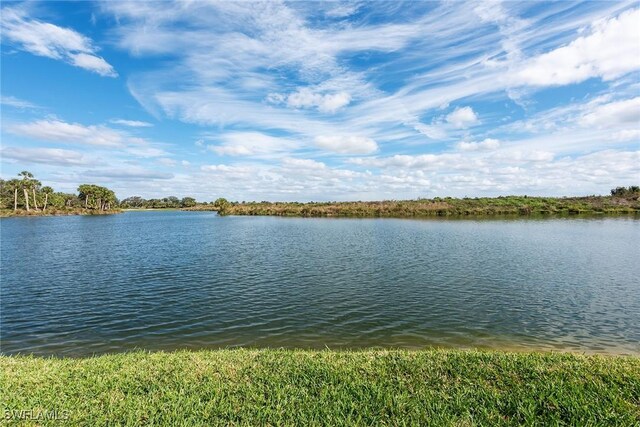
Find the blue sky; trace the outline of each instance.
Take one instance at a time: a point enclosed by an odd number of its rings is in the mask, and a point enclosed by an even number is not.
[[[95,183],[113,188],[119,197],[195,196],[201,201],[224,197],[234,200],[370,200],[442,196],[549,195],[605,194],[614,186],[640,183],[640,8],[637,2],[279,2],[135,2],[2,2],[2,121],[1,176],[8,179],[26,168],[55,190],[74,191],[79,183]]]

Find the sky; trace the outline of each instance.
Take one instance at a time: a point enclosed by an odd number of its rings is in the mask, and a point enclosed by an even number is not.
[[[74,192],[81,182],[111,187],[119,197],[193,196],[204,202],[216,199],[294,201],[411,199],[436,196],[561,195],[607,194],[612,187],[640,184],[640,5],[638,1],[542,2],[495,1],[244,2],[204,1],[1,2],[1,121],[0,176],[6,180],[27,169],[58,191]]]

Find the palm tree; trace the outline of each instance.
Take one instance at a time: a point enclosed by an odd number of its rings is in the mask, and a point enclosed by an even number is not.
[[[24,193],[26,209],[28,213],[30,211],[29,206],[29,199],[28,190],[31,186],[31,182],[33,178],[33,174],[27,171],[23,171],[17,175],[22,177],[22,182],[21,180],[22,188]]]
[[[108,188],[91,184],[83,184],[78,187],[79,196],[77,197],[81,200],[84,200],[85,209],[91,207],[101,211],[109,210],[113,204],[117,203],[117,200],[113,191],[108,189]]]
[[[39,180],[33,179],[31,181],[31,188],[33,196],[34,206],[35,209],[38,210],[37,202],[36,197],[36,189],[40,188],[41,184],[41,183]]]
[[[104,188],[105,192],[105,210],[110,210],[112,206],[112,202],[115,205],[117,203],[117,199],[114,192],[108,188]]]
[[[18,197],[18,191],[21,187],[21,181],[18,179],[12,179],[8,181],[7,182],[8,186],[13,190],[14,196],[14,211],[17,211]]]
[[[79,195],[77,196],[81,199],[84,199],[84,206],[86,210],[88,207],[89,197],[93,192],[93,186],[89,184],[83,184],[78,187],[78,191]]]
[[[49,195],[53,193],[53,189],[49,186],[46,186],[41,189],[42,193],[44,193],[45,197],[43,209],[43,211],[46,211],[48,200]]]

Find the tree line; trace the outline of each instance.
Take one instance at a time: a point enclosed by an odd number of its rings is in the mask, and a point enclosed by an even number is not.
[[[195,207],[198,204],[203,205],[201,204],[207,205],[207,202],[199,203],[192,197],[185,197],[181,199],[175,196],[171,196],[160,198],[145,199],[139,196],[134,196],[123,199],[120,203],[120,208],[131,209],[174,209]]]
[[[20,210],[28,212],[46,212],[52,209],[66,211],[75,209],[79,210],[103,212],[119,208],[151,208],[155,209],[172,208],[189,208],[214,206],[214,202],[209,203],[205,202],[201,203],[192,197],[179,198],[175,196],[160,198],[145,199],[139,196],[134,196],[119,200],[111,189],[93,184],[81,184],[77,189],[77,194],[57,192],[50,186],[43,186],[40,180],[36,179],[32,173],[27,171],[22,171],[17,178],[6,180],[0,178],[0,209],[16,211]]]
[[[640,186],[630,186],[628,187],[617,187],[611,190],[611,195],[615,197],[640,197]]]
[[[63,210],[76,208],[90,210],[106,211],[118,207],[118,200],[113,191],[105,187],[91,184],[83,184],[78,187],[78,194],[74,194],[54,191],[52,187],[43,185],[31,172],[23,171],[18,174],[18,178],[6,180],[0,178],[0,205],[2,209],[24,210],[28,212],[35,211],[45,212],[49,209]]]
[[[51,209],[68,211],[74,209],[95,212],[103,212],[118,208],[141,209],[165,209],[216,210],[221,214],[256,215],[319,216],[411,216],[438,213],[481,213],[485,211],[492,213],[530,212],[583,211],[603,211],[640,210],[640,186],[618,187],[611,190],[611,202],[608,197],[592,196],[577,198],[532,198],[512,196],[506,197],[475,199],[436,198],[432,200],[405,201],[325,203],[265,202],[231,202],[223,198],[210,202],[198,202],[195,198],[170,196],[162,198],[145,199],[139,196],[128,197],[120,201],[112,190],[105,187],[92,184],[81,184],[75,194],[54,191],[52,187],[45,186],[28,171],[21,171],[17,178],[6,180],[0,178],[0,209],[44,212]],[[627,199],[627,203],[618,202],[612,203],[616,200]]]

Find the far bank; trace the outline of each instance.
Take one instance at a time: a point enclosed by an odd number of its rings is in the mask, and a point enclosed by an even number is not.
[[[248,202],[236,203],[224,201],[217,206],[220,215],[263,215],[305,217],[392,217],[397,218],[487,216],[505,215],[516,216],[545,215],[574,215],[583,214],[606,215],[626,215],[640,214],[640,193],[626,196],[549,197],[507,196],[491,198],[453,198],[449,197],[428,199],[343,202],[311,202],[307,203],[289,202]]]
[[[123,211],[119,209],[99,210],[92,209],[72,208],[66,209],[57,209],[37,210],[31,209],[29,212],[23,209],[13,210],[8,210],[6,209],[0,210],[0,218],[17,217],[26,217],[61,216],[86,215],[108,215],[121,213]]]

